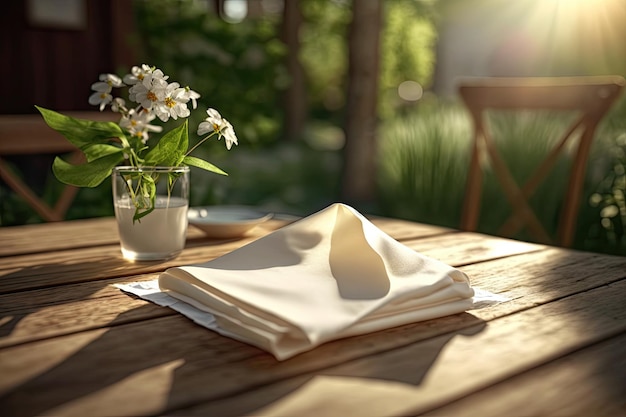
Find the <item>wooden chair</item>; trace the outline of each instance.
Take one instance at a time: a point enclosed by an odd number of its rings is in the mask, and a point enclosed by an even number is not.
[[[30,114],[26,115],[0,115],[0,178],[17,194],[24,199],[35,212],[45,221],[60,221],[64,219],[68,209],[72,203],[77,192],[77,188],[72,186],[65,186],[61,194],[53,206],[49,205],[22,180],[17,173],[12,170],[4,157],[13,155],[60,154],[71,153],[71,162],[77,163],[83,160],[83,154],[60,134],[50,128],[39,114]],[[65,114],[84,119],[106,121],[115,121],[118,119],[112,113],[88,112],[63,112]]]
[[[461,226],[463,230],[472,231],[476,230],[479,217],[484,161],[488,162],[499,182],[506,198],[512,207],[512,213],[497,233],[503,236],[513,236],[524,227],[532,237],[539,242],[569,247],[573,242],[588,157],[596,127],[619,95],[625,84],[624,78],[620,76],[601,76],[597,77],[501,78],[481,78],[460,80],[459,93],[471,116],[475,128]],[[541,110],[574,112],[578,115],[556,144],[521,187],[515,180],[495,144],[486,121],[486,112],[497,110],[511,111],[521,110],[537,111]],[[529,199],[537,188],[552,170],[559,157],[566,149],[567,143],[576,144],[567,190],[562,206],[556,239],[548,234],[529,204]],[[528,140],[543,140],[540,138],[528,138]]]

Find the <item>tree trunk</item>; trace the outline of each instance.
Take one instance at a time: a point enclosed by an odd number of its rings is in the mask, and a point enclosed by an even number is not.
[[[382,22],[382,0],[353,1],[353,15],[349,37],[349,73],[347,103],[347,115],[345,127],[346,140],[342,181],[342,199],[350,204],[359,205],[367,205],[374,202],[376,194],[377,114],[380,34]]]
[[[304,75],[304,71],[299,58],[300,46],[299,33],[303,19],[298,0],[284,1],[283,18],[281,32],[281,38],[287,47],[286,64],[289,75],[291,80],[288,88],[285,92],[284,99],[285,118],[284,129],[284,136],[286,140],[294,140],[298,139],[302,136],[305,124],[307,110],[306,93]]]

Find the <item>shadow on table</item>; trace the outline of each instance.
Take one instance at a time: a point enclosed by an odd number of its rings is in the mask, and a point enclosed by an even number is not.
[[[324,415],[325,411],[336,415],[338,410],[358,410],[359,401],[369,403],[367,415],[379,415],[370,408],[384,404],[380,415],[403,415],[401,410],[409,410],[406,396],[415,397],[415,389],[420,386],[446,345],[457,336],[470,337],[479,334],[486,326],[485,322],[468,313],[464,313],[437,319],[441,325],[432,328],[432,320],[329,343],[275,366],[296,368],[307,362],[317,362],[321,358],[328,358],[335,355],[339,358],[334,365],[330,359],[328,369],[320,372],[304,373],[299,377],[266,386],[260,386],[244,395],[177,410],[182,415],[255,415],[259,414],[276,415]],[[357,351],[350,359],[343,356],[350,351]],[[371,355],[373,346],[381,347]],[[365,352],[363,346],[367,346],[371,349]],[[415,336],[423,333],[423,337]],[[462,327],[456,330],[452,327]]]
[[[388,368],[389,356],[401,351],[403,372],[399,382],[419,385],[445,344],[456,335],[479,332],[484,325],[469,313],[451,316],[441,335],[423,343],[404,342],[405,339],[420,339],[414,334],[423,330],[425,339],[442,330],[433,329],[425,322],[333,342],[283,362],[278,362],[270,355],[252,346],[218,335],[176,315],[130,324],[127,316],[143,316],[142,310],[154,310],[154,305],[146,305],[119,315],[101,336],[95,329],[88,338],[85,333],[42,342],[39,347],[20,356],[21,360],[37,360],[51,352],[64,360],[25,380],[0,397],[0,410],[12,416],[76,414],[85,415],[129,415],[171,412],[193,413],[195,405],[211,400],[226,399],[210,403],[208,408],[217,410],[220,415],[251,412],[288,394],[312,376],[321,363],[331,367],[336,365],[334,373],[377,379],[393,379],[396,372]],[[373,360],[369,356],[366,367],[358,359],[374,352],[380,352]],[[228,400],[230,395],[251,391],[235,401]],[[461,326],[466,329],[444,333],[449,326]],[[106,409],[94,408],[96,404],[110,404]],[[83,346],[72,346],[80,343],[77,338],[85,341]],[[211,410],[200,407],[201,415]],[[287,380],[287,384],[273,382]]]
[[[131,263],[122,259],[121,255],[115,256],[105,254],[102,259],[96,259],[86,262],[82,259],[66,261],[58,263],[49,263],[32,266],[19,267],[10,272],[0,271],[0,339],[11,336],[23,320],[34,314],[40,313],[43,309],[58,306],[64,303],[69,303],[87,300],[115,280],[121,280],[125,276],[135,274],[146,274],[159,271],[163,268],[164,262],[153,262]],[[67,285],[72,285],[71,291],[67,291]],[[104,280],[107,276],[119,277]],[[86,277],[90,277],[91,281],[84,281]],[[42,332],[46,332],[47,328],[41,328]],[[41,320],[35,325],[42,325]]]

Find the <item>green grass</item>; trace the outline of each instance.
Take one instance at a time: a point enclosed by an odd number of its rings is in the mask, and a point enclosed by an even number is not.
[[[386,215],[453,227],[459,224],[468,160],[470,141],[469,131],[470,126],[461,109],[454,107],[439,107],[387,122],[380,131],[379,193],[381,210]]]
[[[386,122],[381,132],[380,149],[380,204],[384,215],[452,227],[459,226],[469,160],[472,127],[467,112],[457,103],[441,103]],[[599,127],[590,158],[577,227],[575,248],[626,255],[626,205],[624,196],[626,188],[626,129],[623,116],[624,106],[618,105]],[[558,139],[574,115],[560,116],[526,113],[489,113],[489,125],[498,148],[518,183],[524,182]],[[536,190],[530,201],[544,227],[552,234],[556,233],[571,164],[571,149],[560,158],[545,183]],[[499,226],[507,217],[511,207],[501,193],[498,179],[487,169],[483,182],[483,190],[478,231],[496,235]],[[519,239],[533,241],[532,237],[523,232],[515,236]]]
[[[467,174],[472,128],[467,111],[456,102],[436,102],[423,104],[416,111],[385,122],[379,129],[378,199],[375,214],[452,227],[459,227]],[[245,141],[231,151],[201,155],[231,174],[225,177],[192,169],[191,205],[230,204],[255,205],[272,211],[300,215],[309,214],[339,200],[342,134],[340,129],[320,123],[313,125],[306,142],[278,144],[263,148],[246,145]],[[598,130],[589,161],[577,228],[576,248],[593,251],[626,255],[626,123],[624,99],[603,122]],[[513,175],[519,180],[525,179],[548,150],[561,128],[568,120],[552,116],[493,114],[490,121],[499,149],[512,168]],[[538,210],[538,216],[549,231],[555,232],[565,190],[570,158],[560,159],[553,174],[535,193],[530,203]],[[485,177],[479,232],[494,234],[511,207],[500,194],[497,178],[487,173]],[[112,215],[110,180],[98,187],[80,190],[75,203],[68,214],[69,219]],[[3,191],[1,198],[0,225],[32,223],[39,221],[19,199]],[[60,190],[53,177],[48,183],[46,195],[52,197]],[[545,134],[551,139],[545,140],[532,139]],[[516,238],[532,240],[529,236],[522,234]]]
[[[561,134],[571,121],[571,117],[559,117],[555,115],[546,115],[529,112],[512,114],[490,114],[489,118],[496,144],[518,184],[524,184],[560,138]],[[545,182],[535,191],[530,199],[530,203],[548,233],[552,235],[556,234],[559,216],[567,187],[569,168],[571,164],[571,154],[566,157],[561,157]],[[485,191],[483,200],[484,214],[480,224],[481,230],[491,233],[497,233],[497,226],[506,220],[511,206],[501,198],[498,180],[490,172],[486,177]],[[533,239],[522,232],[517,238],[531,240]]]
[[[243,147],[237,148],[210,160],[229,173],[228,178],[196,170],[192,172],[191,205],[223,204],[235,204],[254,205],[270,211],[301,215],[305,215],[325,207],[338,199],[340,159],[339,152],[332,150],[314,149],[306,143],[283,143],[260,149]]]

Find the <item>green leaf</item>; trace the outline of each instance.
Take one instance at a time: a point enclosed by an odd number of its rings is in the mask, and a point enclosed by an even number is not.
[[[185,156],[182,162],[187,165],[192,166],[206,170],[217,174],[224,175],[228,175],[227,173],[216,166],[202,159],[196,157],[190,156]]]
[[[53,165],[53,172],[58,179],[63,183],[80,187],[96,187],[105,179],[111,175],[112,169],[124,159],[123,153],[114,153],[80,165],[73,165],[56,156]]]
[[[178,166],[183,162],[188,145],[188,123],[186,119],[183,124],[165,134],[159,141],[146,155],[144,160],[146,165],[155,166]]]
[[[149,175],[144,173],[141,176],[139,180],[140,188],[140,195],[135,197],[135,205],[136,209],[133,218],[133,222],[138,221],[145,216],[155,210],[156,192],[156,186],[155,179]],[[146,196],[150,201],[146,204],[145,200]]]
[[[83,151],[87,157],[87,161],[90,162],[105,156],[117,153],[123,154],[122,148],[115,146],[107,144],[95,144],[85,148]]]
[[[34,106],[39,110],[48,126],[60,133],[73,144],[81,149],[97,143],[105,143],[109,142],[111,138],[125,138],[123,131],[115,122],[100,122],[73,118],[38,106]]]

